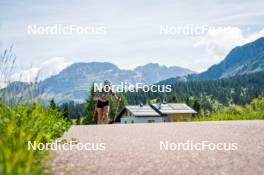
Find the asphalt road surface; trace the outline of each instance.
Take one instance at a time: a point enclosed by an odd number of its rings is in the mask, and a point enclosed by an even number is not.
[[[77,147],[71,151],[63,150],[51,151],[52,160],[48,163],[54,174],[83,175],[100,174],[98,175],[113,174],[127,175],[132,174],[140,175],[143,174],[174,174],[195,174],[210,175],[214,174],[225,175],[234,174],[241,175],[245,174],[250,175],[264,175],[264,121],[225,121],[221,122],[196,122],[174,123],[136,124],[119,124],[94,126],[74,126],[62,137],[70,140],[77,137],[79,144],[86,144],[87,148],[92,150],[77,150]],[[199,143],[209,144],[211,149],[206,145],[202,151],[201,147],[191,150],[190,145],[199,145]],[[215,147],[218,143],[219,150]],[[185,143],[185,150],[182,148]],[[178,146],[178,151],[174,145]],[[223,151],[223,145],[226,146]],[[189,143],[189,148],[186,147]]]

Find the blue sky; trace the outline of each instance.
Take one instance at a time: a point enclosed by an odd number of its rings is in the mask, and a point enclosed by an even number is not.
[[[181,1],[181,0],[162,1],[148,0],[137,0],[131,1],[121,0],[115,1],[99,0],[71,0],[67,1],[57,0],[34,1],[6,0],[1,0],[0,5],[0,24],[1,50],[8,47],[13,44],[17,58],[18,70],[23,70],[30,74],[33,73],[31,69],[49,69],[49,66],[53,67],[48,75],[56,73],[69,64],[75,62],[105,61],[114,63],[123,68],[132,68],[136,66],[152,62],[170,66],[174,65],[189,68],[199,72],[205,70],[210,66],[221,61],[228,52],[234,47],[254,40],[264,35],[264,13],[263,9],[264,5],[264,0],[254,0],[250,1],[246,0],[206,0],[202,1],[192,0]],[[28,25],[51,26],[55,24],[87,26],[88,25],[96,26],[100,25],[106,27],[106,33],[102,35],[33,35],[27,33]],[[175,35],[170,34],[168,35],[160,34],[160,25],[174,27],[184,27],[191,25],[196,27],[209,26],[209,30],[201,34],[196,34],[188,35],[180,33]]]

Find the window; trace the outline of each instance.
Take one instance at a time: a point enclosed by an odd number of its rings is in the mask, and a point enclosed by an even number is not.
[[[132,120],[131,123],[134,123],[134,120]]]
[[[155,120],[148,120],[148,123],[155,123]]]

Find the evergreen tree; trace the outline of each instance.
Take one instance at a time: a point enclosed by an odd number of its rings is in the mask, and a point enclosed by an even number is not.
[[[69,111],[69,109],[68,104],[64,104],[63,107],[63,108],[62,112],[65,119],[70,120]]]
[[[161,98],[159,97],[156,98],[156,103],[161,103]]]
[[[49,107],[54,110],[57,110],[57,106],[54,99],[52,99],[51,98]]]
[[[201,110],[201,105],[200,101],[196,99],[193,104],[193,106],[192,106],[195,111],[199,114],[200,114]]]
[[[191,106],[191,102],[190,97],[187,97],[186,100],[186,104],[189,106]]]
[[[90,88],[90,91],[88,99],[86,101],[86,110],[87,115],[85,119],[84,118],[84,123],[87,124],[94,124],[97,118],[97,113],[95,112],[96,104],[97,102],[93,100],[93,98],[96,94],[94,87],[94,83],[93,82]],[[95,117],[94,119],[92,118]]]
[[[172,92],[172,94],[168,96],[168,102],[175,103],[179,102],[178,101],[177,96],[175,92]]]

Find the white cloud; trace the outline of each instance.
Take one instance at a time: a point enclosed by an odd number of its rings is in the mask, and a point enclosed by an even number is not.
[[[204,47],[209,55],[211,60],[207,60],[210,62],[218,62],[224,58],[228,53],[230,50],[237,46],[241,46],[242,45],[253,41],[259,38],[264,36],[264,29],[256,33],[249,35],[245,35],[241,29],[236,27],[226,27],[228,28],[223,28],[209,29],[207,34],[203,36],[196,42],[194,46],[197,47]]]
[[[55,75],[71,64],[71,62],[66,61],[65,58],[61,57],[54,57],[44,62],[39,66],[37,67],[33,67],[26,70],[24,70],[18,73],[13,74],[11,80],[14,81],[32,82],[37,81],[43,80],[53,75]]]
[[[261,37],[264,37],[264,29],[262,29],[262,30],[254,34],[248,36],[247,40],[249,40],[246,42],[250,42],[255,40]]]

